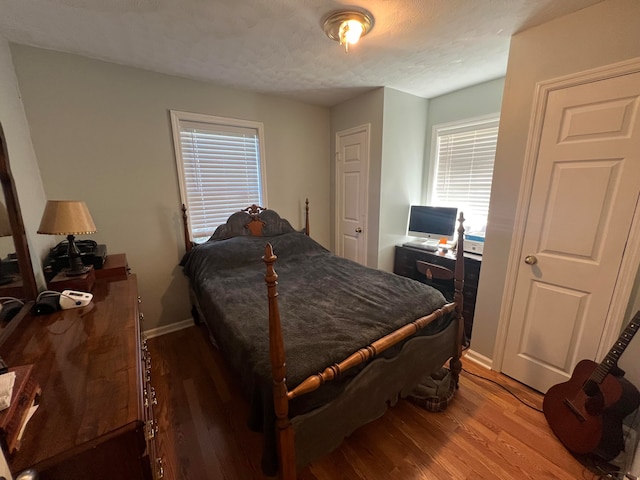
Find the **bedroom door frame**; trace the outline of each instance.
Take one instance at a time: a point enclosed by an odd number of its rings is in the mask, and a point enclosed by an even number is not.
[[[344,257],[343,237],[347,234],[343,220],[344,198],[348,196],[346,192],[347,185],[343,185],[344,160],[341,156],[342,139],[353,135],[364,134],[364,144],[359,144],[359,150],[362,154],[359,158],[359,164],[357,190],[358,204],[357,209],[359,218],[350,225],[349,230],[354,229],[348,233],[357,247],[357,259],[352,259],[366,266],[367,260],[368,226],[367,222],[368,216],[368,195],[370,152],[370,135],[371,125],[369,123],[336,132],[335,141],[335,183],[336,187],[335,194],[335,246],[336,254]],[[349,193],[354,194],[351,190]]]
[[[492,369],[502,371],[505,354],[508,330],[513,306],[517,274],[523,257],[523,247],[527,213],[529,209],[540,143],[548,96],[553,91],[600,81],[640,72],[640,58],[635,58],[630,60],[538,83],[535,88],[533,113],[525,153],[525,160],[514,224],[514,228],[505,281],[492,364]],[[604,323],[603,334],[597,349],[595,361],[601,361],[619,336],[640,262],[640,208],[636,205],[626,245],[623,254],[617,279],[612,295],[610,307]]]

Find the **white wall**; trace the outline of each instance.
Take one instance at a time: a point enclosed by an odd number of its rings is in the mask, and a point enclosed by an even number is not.
[[[335,252],[335,195],[336,184],[335,180],[336,170],[335,160],[336,144],[336,133],[358,126],[366,124],[371,124],[369,152],[370,156],[368,194],[367,237],[367,266],[376,268],[378,264],[378,251],[380,208],[381,197],[380,190],[382,163],[382,145],[384,101],[384,88],[379,88],[358,96],[331,108],[330,162],[331,168],[331,187],[330,191],[331,203],[331,237],[332,247]]]
[[[46,201],[42,183],[32,142],[30,131],[15,74],[9,45],[5,38],[0,35],[0,121],[3,127],[8,149],[10,165],[16,187],[17,192],[37,283],[44,289],[44,281],[40,259],[43,253],[47,252],[53,242],[51,237],[36,234]]]
[[[372,124],[368,227],[367,265],[389,271],[393,269],[395,246],[406,241],[406,226],[409,204],[424,202],[427,196],[423,195],[428,179],[428,168],[431,130],[433,125],[499,112],[505,79],[501,78],[428,100],[386,87],[369,92],[336,106],[331,109],[332,152],[335,152],[335,132],[367,123]],[[335,196],[335,163],[332,158],[332,202]]]
[[[601,3],[512,36],[505,86],[491,200],[491,206],[474,320],[473,350],[489,358],[493,356],[512,233],[531,115],[535,83],[640,56],[640,2],[629,0],[608,0]],[[624,355],[623,360],[640,357],[637,349]]]
[[[190,315],[186,280],[178,264],[184,252],[180,201],[169,114],[172,109],[264,122],[268,205],[299,228],[303,226],[304,197],[310,200],[312,236],[327,247],[330,243],[329,148],[329,109],[156,73],[76,56],[19,45],[11,45],[15,66],[47,199],[78,199],[86,201],[99,231],[92,238],[107,245],[108,253],[126,252],[131,270],[138,275],[147,329],[186,320]]]
[[[427,124],[426,150],[427,162],[429,162],[432,153],[433,127],[437,125],[460,121],[492,114],[499,114],[501,107],[505,79],[502,77],[497,79],[482,83],[433,98],[429,100],[429,112]],[[430,163],[429,168],[425,168],[425,192],[432,180],[431,176],[433,167]],[[421,200],[426,201],[426,197]]]
[[[371,135],[368,196],[367,266],[393,271],[394,247],[406,238],[406,225],[409,204],[420,199],[421,195],[427,108],[429,100],[384,87],[365,93],[331,108],[331,176],[332,216],[335,216],[335,136],[337,132],[365,124],[371,124]],[[335,226],[332,224],[332,242],[335,234]]]
[[[392,272],[396,246],[408,240],[406,235],[409,207],[413,203],[420,203],[422,195],[422,183],[425,154],[424,148],[427,129],[428,100],[389,88],[384,88],[383,126],[380,195],[381,200],[379,217],[378,268]]]

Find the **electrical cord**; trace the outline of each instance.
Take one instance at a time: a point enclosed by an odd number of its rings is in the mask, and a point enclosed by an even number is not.
[[[21,300],[15,297],[6,296],[4,297],[0,297],[0,304],[2,304],[6,301],[13,301],[17,302],[22,305],[24,305],[24,302]]]
[[[542,413],[543,411],[534,405],[527,402],[522,399],[508,388],[504,385],[494,380],[475,373],[469,371],[464,368],[461,370],[468,374],[482,379],[490,382],[500,387],[506,391],[524,405],[538,412]]]

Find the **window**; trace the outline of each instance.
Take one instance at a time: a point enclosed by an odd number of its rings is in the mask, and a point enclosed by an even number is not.
[[[434,170],[430,192],[430,204],[434,205],[456,207],[463,212],[466,219],[465,226],[466,233],[484,233],[487,221],[498,131],[499,118],[496,114],[488,117],[450,124],[434,126],[433,151],[434,162],[432,162]]]
[[[175,111],[171,111],[174,144],[182,201],[187,207],[189,229],[193,242],[200,243],[206,241],[211,235],[217,226],[224,223],[231,214],[253,204],[266,205],[263,142],[263,123]]]

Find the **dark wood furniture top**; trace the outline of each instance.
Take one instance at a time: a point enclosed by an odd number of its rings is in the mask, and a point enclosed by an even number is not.
[[[95,271],[93,266],[89,266],[89,271],[81,275],[67,276],[63,270],[57,274],[49,281],[48,286],[49,289],[61,292],[64,290],[74,290],[78,291],[91,292],[96,279]]]
[[[121,253],[119,254],[109,254],[106,258],[101,268],[95,270],[95,275],[96,279],[100,279],[119,280],[126,279],[130,269],[129,268],[126,254]]]
[[[89,272],[83,275],[68,277],[62,272],[58,273],[48,284],[48,288],[52,290],[61,291],[67,289],[91,292],[91,291],[96,280],[103,279],[112,281],[126,279],[130,272],[126,255],[123,252],[118,254],[112,254],[108,255],[100,269],[94,269],[92,265]]]
[[[93,290],[93,302],[86,307],[64,310],[48,315],[27,317],[11,338],[0,347],[0,355],[9,366],[33,364],[35,376],[42,390],[39,408],[27,425],[20,450],[8,460],[13,473],[30,467],[44,473],[42,478],[150,478],[148,462],[141,461],[145,451],[145,408],[143,402],[142,376],[143,362],[140,346],[137,277],[132,274],[127,280],[110,282],[98,279]]]
[[[441,251],[433,252],[422,249],[406,246],[396,246],[394,262],[394,273],[426,283],[440,290],[448,299],[452,299],[454,294],[453,282],[444,281],[434,276],[428,279],[420,262],[434,264],[451,270],[456,263],[456,253],[450,250],[445,253]],[[464,300],[462,312],[464,317],[465,333],[467,341],[471,339],[475,307],[478,284],[482,258],[480,255],[464,252],[464,285],[463,296]]]

